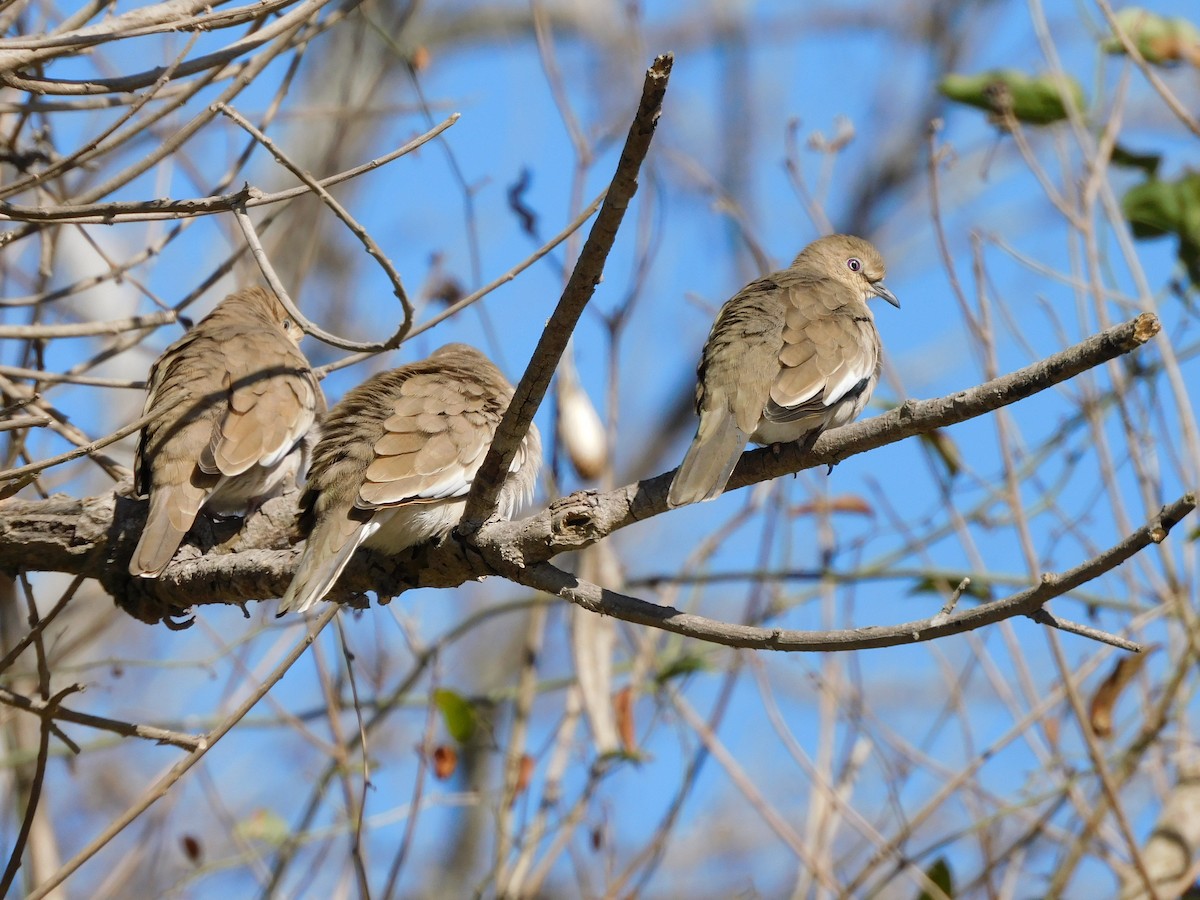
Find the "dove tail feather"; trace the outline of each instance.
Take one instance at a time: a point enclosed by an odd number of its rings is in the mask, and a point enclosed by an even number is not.
[[[700,501],[712,500],[722,492],[748,441],[748,435],[740,429],[731,413],[710,412],[702,416],[699,429],[672,482],[667,498],[668,506],[672,508]]]
[[[188,529],[179,530],[172,525],[168,505],[176,501],[167,490],[158,490],[151,494],[150,506],[145,525],[129,564],[129,573],[136,577],[153,578],[159,576],[169,563],[181,544]]]
[[[324,597],[337,580],[358,547],[373,531],[370,523],[364,523],[347,539],[335,522],[332,527],[322,527],[318,524],[308,538],[294,577],[281,600],[277,615],[289,612],[303,613]]]

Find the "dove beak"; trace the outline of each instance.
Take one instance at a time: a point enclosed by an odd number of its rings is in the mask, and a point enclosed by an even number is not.
[[[890,304],[897,308],[901,307],[900,301],[884,283],[881,281],[872,284],[872,291],[876,296],[885,300]]]

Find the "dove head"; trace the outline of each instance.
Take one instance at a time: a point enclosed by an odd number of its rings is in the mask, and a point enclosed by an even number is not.
[[[303,331],[274,293],[261,287],[250,287],[227,296],[218,306],[218,310],[224,310],[226,315],[232,315],[239,318],[265,319],[281,328],[285,334],[294,344],[299,345],[304,337]]]
[[[883,282],[886,267],[881,254],[870,242],[855,236],[838,234],[820,238],[803,249],[793,263],[793,267],[812,268],[823,276],[834,278],[859,293],[864,301],[876,297],[882,298],[895,307],[900,308],[899,301]]]

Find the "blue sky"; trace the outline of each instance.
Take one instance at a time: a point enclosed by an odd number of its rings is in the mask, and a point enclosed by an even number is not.
[[[754,262],[692,171],[719,174],[724,133],[722,89],[737,60],[692,38],[682,3],[647,2],[643,49],[559,37],[555,44],[568,99],[588,136],[608,135],[585,178],[585,202],[608,183],[646,65],[659,50],[678,50],[667,98],[642,185],[575,342],[578,367],[594,404],[606,415],[607,349],[599,314],[614,310],[632,286],[640,216],[658,228],[656,252],[622,344],[619,363],[620,431],[615,468],[628,473],[688,384],[714,309],[742,285]],[[788,122],[831,136],[841,115],[852,121],[857,135],[831,169],[823,208],[839,229],[856,184],[904,132],[934,90],[926,45],[853,24],[861,5],[837,9],[850,24],[825,30],[834,5],[797,13],[791,3],[739,3],[754,39],[746,58],[749,141],[744,202],[749,231],[778,266],[818,234],[783,169]],[[435,45],[420,83],[438,118],[452,110],[463,114],[445,138],[475,195],[484,281],[508,269],[536,248],[509,210],[505,190],[527,168],[532,179],[525,197],[545,238],[569,221],[574,155],[531,40],[523,34],[456,47]],[[954,149],[954,167],[943,171],[944,223],[958,274],[973,297],[971,233],[981,236],[998,327],[997,363],[1006,372],[1094,331],[1093,314],[1079,311],[1071,288],[1013,261],[993,237],[1057,271],[1070,264],[1070,237],[1019,158],[974,109],[947,106],[940,140]],[[976,748],[1007,731],[1013,714],[971,662],[985,658],[1011,680],[1018,648],[1043,690],[1055,681],[1039,626],[1020,621],[972,636],[838,659],[764,655],[759,659],[798,740],[813,754],[818,740],[815,683],[837,667],[857,678],[877,748],[886,732],[910,741],[952,769],[971,756],[954,725],[933,728],[948,684],[965,671]],[[201,625],[184,634],[158,634],[130,625],[94,654],[125,659],[120,678],[107,665],[86,669],[88,709],[195,729],[244,688],[243,664],[258,674],[300,632],[297,623],[274,621],[270,602],[244,620],[237,609],[204,608]],[[982,379],[935,245],[924,176],[874,210],[871,220],[903,310],[876,310],[890,370],[876,400],[939,396]],[[461,194],[442,148],[430,145],[337,193],[390,254],[415,298],[437,251],[468,288],[474,288]],[[937,465],[917,441],[909,441],[758,491],[797,505],[828,492],[866,497],[875,515],[833,519],[836,569],[868,565],[905,544],[888,511],[914,522],[938,522],[943,505]],[[743,808],[720,767],[707,762],[662,869],[686,882],[650,882],[649,893],[753,887],[768,897],[790,889],[796,862]],[[455,339],[487,348],[515,381],[561,288],[560,251],[484,300],[488,323],[471,309],[379,363],[393,366]],[[290,821],[322,759],[313,747],[284,739],[278,727],[238,729],[205,762],[239,821],[261,807]],[[606,781],[590,818],[613,821],[618,861],[628,858],[656,826],[693,739],[648,696],[636,708],[648,761],[623,768]],[[1081,525],[1073,535],[1051,514],[1034,519],[1035,546],[1045,568],[1066,568],[1120,537],[1097,480],[1088,433],[1080,431],[1038,471],[1043,485],[1063,479],[1060,503]],[[379,664],[393,681],[407,659],[397,614],[428,640],[454,625],[466,609],[522,590],[492,584],[406,595],[391,607],[343,617],[364,672]],[[307,313],[324,324],[334,303],[351,310],[345,330],[360,340],[391,333],[397,311],[386,282],[349,235],[324,211],[311,225],[345,255],[347,271],[324,271],[291,288]],[[824,608],[804,581],[782,588],[788,611],[773,624],[799,628],[892,623],[932,615],[942,598],[910,592],[912,575],[842,587]],[[784,811],[802,821],[811,786],[770,730],[754,680],[743,670],[719,736]],[[612,538],[628,578],[672,571],[751,500],[748,489],[629,528]],[[201,221],[137,274],[167,303],[178,302],[240,241],[228,216]],[[773,567],[817,567],[821,537],[810,517],[751,521],[737,530],[708,564],[713,571],[752,569],[769,539]],[[1032,71],[1045,67],[1024,4],[997,3],[980,10],[960,69],[973,72],[1004,64]],[[1064,63],[1093,98],[1111,91],[1120,65],[1095,51],[1096,11],[1053,1],[1046,8]],[[374,738],[369,815],[408,802],[423,715],[399,716],[388,738]],[[1122,143],[1165,152],[1164,174],[1181,172],[1195,147],[1135,75]],[[488,656],[487,638],[468,641],[442,660],[442,682],[466,693],[488,690],[512,675]],[[1053,438],[1074,411],[1069,392],[1050,392],[1011,409],[1012,424],[1029,450]],[[119,408],[90,388],[57,388],[49,396],[96,434],[136,415],[142,398],[132,391]],[[1025,741],[1002,748],[983,770],[983,784],[997,793],[1034,790],[1041,759]],[[989,526],[969,529],[987,569],[1027,577],[1013,530],[993,504]],[[949,431],[988,489],[1000,480],[996,425],[990,416]],[[734,851],[755,876],[721,858],[695,865],[714,817],[737,814],[758,846]],[[217,120],[189,147],[194,165],[211,182],[244,142],[231,123]],[[154,308],[128,285],[106,285],[84,296],[72,314],[109,319]],[[715,618],[738,619],[751,587],[739,582],[676,598]],[[192,196],[202,191],[181,168],[159,168],[121,192],[120,197]],[[271,696],[293,713],[321,705],[311,663],[303,660]],[[381,114],[363,159],[382,154],[425,128],[419,115]],[[953,534],[932,540],[900,567],[962,569],[971,557]],[[552,612],[540,676],[553,680],[571,673],[564,612]],[[869,759],[856,797],[865,811],[882,814],[888,803],[883,751]],[[1162,292],[1175,264],[1169,240],[1136,245],[1152,288]],[[689,701],[704,714],[719,689],[725,653],[709,652],[714,670],[682,681]],[[424,812],[415,858],[439,859],[453,811]],[[338,124],[285,116],[270,132],[285,150],[304,154],[307,134]],[[87,229],[109,250],[130,250],[163,225]],[[239,870],[200,879],[184,893],[201,898],[244,889],[250,876]],[[558,722],[561,690],[540,698],[531,747],[542,748]],[[283,69],[278,65],[235,103],[247,115],[265,109]],[[1195,340],[1186,309],[1164,298],[1162,315],[1180,350]],[[1031,134],[1039,159],[1059,179],[1058,154],[1072,155],[1060,133]],[[91,341],[55,344],[46,366],[60,370],[100,345]],[[261,149],[248,178],[263,189],[290,183]],[[146,777],[177,758],[170,748],[139,747],[131,753]],[[94,773],[132,757],[125,746],[89,754],[80,769]],[[632,475],[650,477],[677,464],[691,433],[682,431],[652,468]],[[1062,641],[1073,666],[1106,654],[1094,644],[1067,636]],[[372,369],[359,365],[325,381],[331,402]],[[140,378],[154,355],[130,353],[109,370]],[[937,786],[925,773],[899,791],[914,807]],[[166,821],[177,830],[182,803],[208,804],[194,777]],[[372,832],[374,858],[386,861],[400,826]],[[411,87],[396,77],[378,103],[411,103]],[[1110,578],[1088,589],[1125,603],[1125,582]],[[1165,463],[1160,504],[1187,488]],[[309,51],[302,77],[319,79],[324,36]],[[800,151],[808,184],[822,180],[822,156]],[[1194,91],[1195,71],[1177,70],[1163,76],[1183,93]],[[1131,486],[1126,497],[1135,526],[1149,513]],[[1068,759],[1086,766],[1076,734],[1064,728]],[[104,483],[89,475],[70,480],[66,490],[99,491]],[[1119,630],[1130,617],[1126,611],[1100,614],[1098,625]],[[413,863],[402,886],[414,892],[429,873]],[[1082,605],[1060,600],[1053,609],[1071,618],[1086,618]],[[1096,865],[1074,885],[1110,886]],[[235,283],[229,278],[197,304],[205,310]],[[963,490],[962,509],[984,500],[983,487]],[[63,815],[77,801],[60,789],[51,798]],[[337,356],[311,341],[304,346],[319,363]],[[1176,422],[1165,400],[1160,407],[1170,442]],[[1153,819],[1152,803],[1134,821],[1143,835]],[[132,846],[149,820],[134,825],[119,843]],[[1172,15],[1194,11],[1182,2],[1153,6]],[[81,272],[99,266],[84,248],[75,264]],[[1128,291],[1130,276],[1114,261],[1113,280]],[[430,799],[458,790],[450,783],[427,787]],[[96,860],[78,878],[100,878],[105,862]],[[64,77],[93,70],[87,62],[62,67]],[[620,659],[630,655],[631,630],[622,630]],[[1137,175],[1111,176],[1118,195]],[[838,748],[859,735],[842,722]],[[567,780],[568,795],[579,788],[583,765]],[[100,811],[77,838],[90,835],[106,815]],[[554,428],[545,408],[537,420],[547,436]],[[32,445],[41,453],[63,449],[49,441]],[[1039,859],[1030,871],[1045,875],[1051,860]],[[165,328],[154,353],[179,332]],[[658,47],[664,32],[682,43]]]

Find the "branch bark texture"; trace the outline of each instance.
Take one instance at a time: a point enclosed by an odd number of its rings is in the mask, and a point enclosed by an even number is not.
[[[512,522],[489,522],[477,530],[391,558],[364,554],[363,563],[347,570],[331,598],[359,604],[367,591],[388,599],[414,587],[451,587],[494,574],[561,597],[593,611],[730,646],[788,650],[856,649],[912,642],[968,630],[1012,616],[1033,614],[1050,600],[1111,569],[1142,548],[1160,541],[1196,503],[1190,494],[1165,507],[1158,517],[1107,551],[1060,576],[1046,576],[1041,583],[1011,597],[959,613],[896,626],[835,632],[794,632],[725,623],[686,614],[588,584],[549,564],[556,555],[585,547],[629,525],[665,512],[671,472],[608,492],[582,491],[562,498],[540,513]],[[201,521],[176,559],[158,580],[132,579],[125,568],[145,518],[144,504],[131,498],[125,484],[113,492],[80,500],[64,497],[33,501],[12,498],[0,504],[0,567],[12,570],[59,571],[98,579],[127,611],[145,621],[171,620],[197,605],[277,598],[289,582],[297,559],[295,494],[273,499],[246,523]],[[1144,314],[1016,372],[943,398],[907,402],[886,414],[826,433],[808,454],[793,445],[776,454],[768,449],[746,453],[729,484],[740,487],[844,459],[922,433],[978,417],[1062,382],[1144,344],[1158,332],[1158,321]]]

